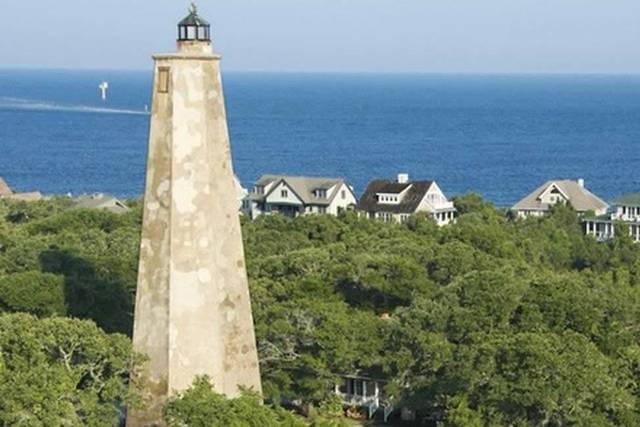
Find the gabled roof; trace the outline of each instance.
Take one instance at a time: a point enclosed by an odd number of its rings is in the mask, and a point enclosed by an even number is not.
[[[296,195],[305,205],[329,205],[334,198],[336,197],[341,186],[346,183],[344,179],[340,178],[313,177],[297,176],[272,175],[264,175],[256,182],[256,186],[266,186],[270,184],[274,184],[268,193],[263,194],[265,195],[252,194],[252,199],[262,201],[277,187],[280,182],[284,182]],[[327,193],[327,198],[317,198],[314,194],[314,190],[328,190],[334,188],[333,192]],[[350,185],[346,186],[351,190]]]
[[[12,191],[5,181],[0,177],[0,196],[4,196],[11,195],[12,193]]]
[[[378,188],[378,193],[393,194],[399,194],[406,190],[412,184],[408,182],[406,183],[400,183],[387,181],[385,182],[381,182]]]
[[[114,213],[122,213],[130,211],[130,208],[125,204],[116,198],[108,195],[100,194],[96,194],[92,195],[87,195],[79,197],[74,207],[81,209],[104,209]]]
[[[633,193],[629,194],[623,195],[616,198],[612,201],[613,204],[619,206],[640,206],[640,193]]]
[[[547,182],[535,190],[513,206],[513,210],[534,210],[545,211],[549,209],[551,205],[544,203],[540,200],[541,195],[551,187],[555,185],[568,200],[568,202],[576,211],[585,212],[590,210],[597,211],[608,209],[608,204],[585,188],[577,181],[571,180],[553,180]]]
[[[401,213],[411,214],[415,212],[433,184],[433,181],[415,181],[403,184],[400,184],[393,181],[383,180],[375,180],[370,182],[365,192],[360,199],[357,209],[368,212],[378,212]],[[389,193],[396,194],[406,190],[410,185],[410,188],[402,199],[399,204],[391,204],[379,203],[377,196],[380,193]]]

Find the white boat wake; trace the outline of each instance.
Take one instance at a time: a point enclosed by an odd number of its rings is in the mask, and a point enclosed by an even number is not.
[[[140,110],[121,109],[78,105],[67,105],[53,102],[18,98],[4,97],[0,97],[0,109],[12,109],[32,111],[45,111],[68,112],[104,114],[146,115],[150,115],[148,111]]]

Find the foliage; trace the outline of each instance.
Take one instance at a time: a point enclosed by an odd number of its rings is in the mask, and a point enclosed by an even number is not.
[[[443,426],[640,425],[640,347],[640,248],[624,235],[604,245],[583,234],[579,216],[567,206],[557,206],[547,217],[518,220],[473,194],[454,200],[461,215],[456,224],[440,228],[426,215],[416,215],[403,224],[384,224],[349,213],[336,217],[311,216],[292,219],[270,215],[253,221],[242,220],[265,398],[270,402],[299,401],[332,413],[329,396],[341,373],[387,379],[386,396],[397,407],[406,406],[417,411],[418,417]],[[29,204],[0,201],[0,310],[29,312],[41,316],[63,314],[93,320],[107,332],[131,333],[141,217],[139,207],[125,216],[99,211],[70,210],[63,199]],[[284,415],[271,408],[256,409],[256,397],[248,395],[226,403],[203,381],[170,405],[168,415],[189,416],[190,401],[211,401],[231,417],[252,410],[267,423]],[[56,372],[54,364],[38,373],[43,379]],[[43,334],[26,340],[48,342]],[[32,323],[61,321],[60,319],[28,320]],[[9,366],[3,353],[4,375]],[[319,419],[317,425],[333,422]]]
[[[169,400],[164,407],[164,414],[165,420],[170,427],[180,427],[184,426],[201,427],[304,427],[305,423],[281,408],[272,408],[262,404],[260,396],[252,392],[244,391],[240,397],[233,399],[228,399],[215,391],[209,378],[205,376],[196,379],[192,387]]]
[[[30,272],[15,273],[4,276],[0,276],[0,311],[17,312],[25,312],[40,316],[65,315],[66,310],[64,282],[62,277],[37,271],[28,271]]]
[[[140,366],[142,359],[132,353],[130,341],[124,336],[104,334],[93,322],[59,318],[40,319],[24,314],[0,315],[0,397],[0,425],[83,426],[112,426],[118,422],[123,405],[137,403],[137,395],[134,388],[128,385],[128,374]]]

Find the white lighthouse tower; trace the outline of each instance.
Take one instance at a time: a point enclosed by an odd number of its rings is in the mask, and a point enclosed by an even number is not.
[[[135,350],[147,355],[150,360],[143,379],[150,404],[146,410],[130,412],[127,426],[162,425],[162,406],[168,397],[189,387],[197,375],[208,375],[219,392],[231,397],[237,396],[241,386],[260,392],[261,386],[256,345],[238,210],[224,101],[220,73],[220,57],[213,53],[209,25],[192,5],[189,15],[178,25],[178,53],[155,55],[155,70],[140,259],[136,301],[133,340]]]

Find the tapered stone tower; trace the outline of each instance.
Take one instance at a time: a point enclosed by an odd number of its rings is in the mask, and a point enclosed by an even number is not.
[[[150,360],[143,378],[150,404],[147,410],[130,412],[127,422],[129,427],[161,425],[162,406],[167,397],[190,386],[197,375],[209,375],[218,391],[230,397],[237,396],[239,385],[261,391],[259,369],[234,180],[220,70],[220,57],[213,53],[209,24],[199,17],[194,5],[188,17],[179,23],[178,53],[155,56],[155,72],[138,283],[137,288],[133,341],[135,350],[148,355]]]

